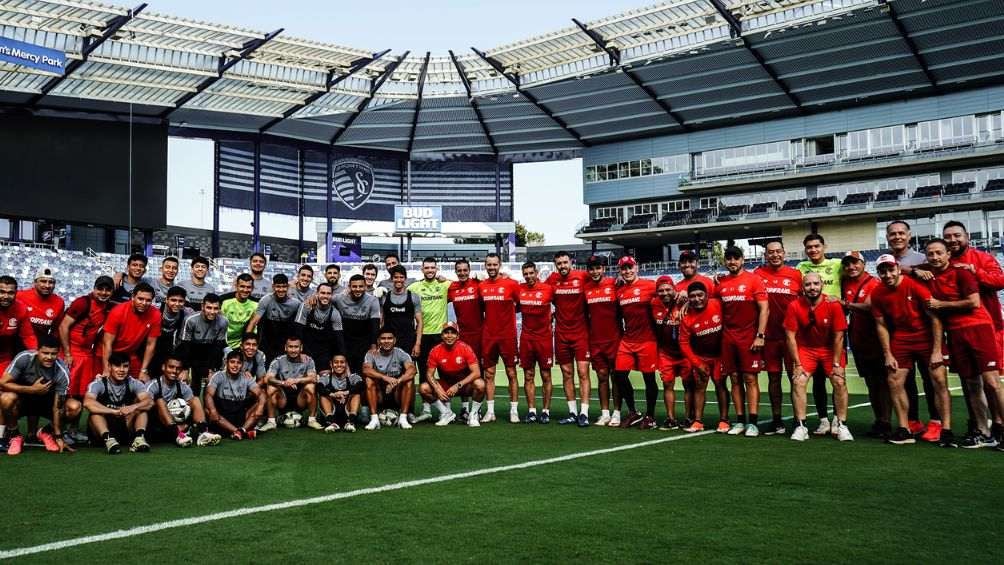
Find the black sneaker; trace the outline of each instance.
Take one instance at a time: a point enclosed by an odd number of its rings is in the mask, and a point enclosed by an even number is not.
[[[558,423],[559,425],[578,424],[578,416],[573,413],[559,420]]]
[[[460,413],[456,421],[464,425],[468,424],[470,413],[465,407]]]
[[[950,430],[942,429],[939,440],[938,446],[944,448],[957,448],[959,447],[955,440],[953,432]]]
[[[537,416],[536,412],[529,412],[526,417],[524,421],[524,423],[529,424],[534,424],[538,422]]]
[[[581,428],[589,427],[590,424],[589,419],[587,414],[580,413],[577,418],[577,426]]]
[[[889,436],[889,425],[881,422],[874,422],[868,432],[866,432],[866,437],[879,439],[880,438],[885,438]]]
[[[549,412],[541,412],[541,413],[538,418],[539,423],[542,424],[549,424],[550,420]]]
[[[891,444],[898,445],[912,444],[916,443],[915,437],[905,428],[900,427],[895,430],[892,433],[886,441]]]
[[[0,437],[0,453],[6,453],[8,448],[9,442],[8,438],[6,437]]]
[[[967,434],[959,444],[959,447],[967,449],[975,449],[993,447],[997,447],[998,443],[990,437],[978,432]]]
[[[1004,442],[1004,425],[1003,425],[994,422],[991,426],[991,432],[990,436],[998,443],[998,445]]]
[[[672,430],[677,429],[681,426],[674,420],[670,418],[666,418],[662,424],[658,429],[665,430]]]
[[[787,431],[783,421],[779,420],[773,420],[770,425],[764,427],[764,431],[761,433],[766,436],[777,435],[786,435]]]

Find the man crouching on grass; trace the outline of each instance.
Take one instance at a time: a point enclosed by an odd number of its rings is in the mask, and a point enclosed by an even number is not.
[[[478,417],[481,402],[485,394],[485,381],[482,377],[477,357],[469,345],[459,340],[458,326],[453,322],[448,322],[443,326],[441,343],[433,347],[429,354],[427,365],[426,381],[420,385],[420,393],[425,401],[433,404],[440,413],[440,417],[435,426],[446,426],[455,420],[456,416],[449,403],[457,396],[474,398],[467,424],[471,427],[481,426]]]
[[[341,354],[335,354],[330,360],[330,370],[323,371],[318,375],[317,390],[319,404],[324,415],[325,431],[329,433],[341,430],[348,432],[354,432],[358,413],[361,402],[361,396],[365,389],[365,385],[362,377],[355,373],[350,373],[346,357]]]
[[[89,424],[92,435],[103,441],[108,454],[117,454],[121,452],[120,444],[126,442],[130,434],[134,438],[129,449],[133,452],[149,452],[150,446],[144,437],[148,419],[147,411],[153,406],[153,399],[142,382],[128,374],[130,366],[130,357],[123,353],[113,353],[108,357],[109,375],[96,378],[89,386],[84,401],[84,406],[89,412]]]
[[[160,368],[160,376],[154,379],[146,387],[154,402],[150,424],[150,436],[153,441],[173,441],[180,447],[189,447],[195,442],[199,447],[216,445],[220,442],[221,436],[208,431],[205,412],[202,404],[189,385],[178,378],[183,368],[181,360],[173,353],[166,356]],[[179,398],[189,406],[189,416],[179,419],[169,411],[168,404]]]
[[[225,369],[212,375],[205,391],[205,401],[209,419],[214,432],[228,435],[232,440],[255,439],[257,433],[253,426],[264,411],[265,397],[255,380],[243,371],[243,353],[239,350],[232,350],[225,356]]]

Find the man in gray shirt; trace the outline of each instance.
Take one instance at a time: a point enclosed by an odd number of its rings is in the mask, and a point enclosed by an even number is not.
[[[205,446],[217,445],[221,438],[218,434],[210,433],[207,428],[206,415],[200,400],[193,392],[190,386],[179,378],[182,372],[182,359],[173,353],[165,357],[161,366],[159,376],[148,383],[147,390],[154,402],[149,421],[148,435],[152,441],[174,441],[180,448],[189,447],[196,442],[200,447]],[[179,423],[169,411],[168,404],[176,399],[180,399],[188,405],[190,412],[189,417]]]
[[[37,351],[24,351],[16,355],[0,377],[0,389],[4,394],[0,403],[7,437],[2,438],[7,448],[8,455],[18,455],[23,447],[24,440],[19,431],[18,421],[21,416],[26,416],[28,434],[37,436],[49,451],[60,452],[73,449],[67,446],[63,437],[62,422],[73,421],[81,412],[81,402],[66,396],[69,386],[69,371],[64,362],[58,359],[60,345],[57,337],[45,335],[40,340]],[[50,420],[51,424],[40,430],[38,426],[40,416]]]
[[[135,435],[129,450],[135,452],[148,452],[150,448],[144,433],[147,426],[148,418],[147,412],[153,405],[152,398],[143,383],[128,374],[130,366],[129,356],[122,353],[111,353],[108,360],[109,375],[96,378],[89,386],[83,404],[90,414],[89,423],[92,434],[104,440],[107,454],[117,454],[121,452],[120,442],[126,442],[129,436]]]
[[[315,291],[311,286],[314,274],[313,269],[310,265],[303,265],[298,269],[295,284],[289,288],[289,295],[297,299],[304,303]]]
[[[256,382],[242,373],[242,352],[235,350],[228,353],[225,359],[225,369],[216,373],[210,378],[206,391],[205,400],[209,419],[215,431],[226,434],[234,440],[255,439],[257,431],[252,427],[260,416],[265,402],[264,395]]]
[[[378,403],[381,397],[394,400],[399,408],[398,426],[403,429],[412,429],[408,418],[414,394],[414,379],[416,368],[411,356],[396,346],[396,339],[393,329],[383,327],[378,334],[378,350],[366,353],[363,365],[363,374],[366,379],[367,400],[372,416],[365,429],[375,430],[380,428],[379,420],[376,416]]]
[[[329,433],[341,430],[355,432],[356,417],[361,403],[361,395],[366,388],[362,377],[349,371],[348,365],[345,355],[337,354],[331,358],[330,369],[319,372],[317,390],[320,406],[324,416],[325,432]]]
[[[896,220],[887,224],[886,231],[887,241],[892,255],[895,257],[900,268],[905,273],[909,273],[918,265],[926,263],[926,259],[925,255],[911,248],[910,243],[912,237],[910,225],[905,220]]]
[[[257,301],[271,290],[271,281],[264,276],[264,271],[267,264],[267,259],[263,253],[255,252],[249,257],[249,267],[253,282],[253,287],[251,296],[252,300]]]
[[[341,272],[341,268],[336,264],[328,264],[324,270],[324,275],[325,279],[332,287],[335,294],[337,294],[345,291],[346,287],[340,282]]]
[[[177,352],[189,369],[191,385],[197,397],[201,392],[203,382],[214,372],[219,369],[219,360],[226,345],[228,322],[220,312],[221,300],[219,296],[211,293],[204,297],[201,311],[188,317],[183,325]]]
[[[278,357],[271,362],[266,373],[269,418],[267,423],[272,425],[267,429],[275,429],[275,414],[280,411],[297,412],[308,409],[307,427],[321,431],[324,427],[316,420],[317,404],[316,391],[317,373],[313,359],[302,353],[302,342],[299,337],[289,336],[285,344],[285,355]],[[259,428],[266,432],[265,424]]]
[[[287,276],[283,274],[275,274],[272,280],[272,292],[262,297],[258,304],[258,308],[248,324],[246,332],[256,332],[260,335],[260,348],[269,360],[274,359],[284,353],[283,349],[286,337],[295,333],[294,324],[298,312],[302,303],[299,299],[289,295],[289,284]]]
[[[132,297],[132,293],[135,287],[141,283],[145,283],[154,286],[155,282],[151,279],[145,276],[148,264],[148,259],[145,255],[138,253],[134,253],[127,258],[127,264],[125,272],[115,273],[113,278],[116,285],[115,289],[110,300],[113,304],[118,304],[130,301]]]
[[[332,287],[326,282],[319,285],[313,299],[301,305],[297,312],[294,320],[295,324],[294,334],[303,338],[303,350],[313,358],[318,367],[327,367],[333,354],[345,352],[345,347],[342,317],[332,302]]]
[[[182,281],[178,285],[186,290],[187,294],[187,305],[196,310],[200,309],[205,296],[210,293],[215,294],[216,290],[214,286],[205,280],[210,266],[207,258],[199,256],[193,259],[191,263],[191,279]]]
[[[377,334],[381,324],[381,309],[378,299],[374,296],[366,293],[366,281],[362,275],[354,275],[349,279],[349,292],[335,296],[334,303],[341,316],[345,339],[345,351],[351,369],[361,367],[367,351],[376,350]]]
[[[155,281],[154,288],[156,292],[154,303],[158,307],[163,303],[167,296],[168,290],[176,284],[175,280],[179,270],[179,262],[177,258],[173,256],[168,256],[163,259],[160,269],[160,277]]]

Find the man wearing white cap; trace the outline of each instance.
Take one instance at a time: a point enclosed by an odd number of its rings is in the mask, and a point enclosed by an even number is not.
[[[872,292],[882,284],[877,278],[866,272],[864,256],[858,251],[848,251],[842,259],[843,273],[841,280],[842,292],[841,303],[849,318],[847,340],[853,353],[856,368],[858,373],[865,381],[874,418],[873,426],[869,433],[870,437],[881,437],[891,432],[890,418],[891,412],[887,380],[882,351],[880,347],[869,300]]]
[[[65,307],[65,301],[54,292],[56,282],[54,270],[48,267],[42,267],[37,271],[32,288],[20,290],[17,294],[17,300],[23,303],[27,310],[30,322],[37,338],[50,335],[57,335],[58,324],[57,322],[62,315]]]

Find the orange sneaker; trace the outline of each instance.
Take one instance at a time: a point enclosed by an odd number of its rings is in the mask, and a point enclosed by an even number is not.
[[[920,440],[928,442],[938,442],[940,439],[943,427],[940,421],[934,420],[930,420],[926,428],[926,431],[921,435]]]
[[[704,424],[699,421],[696,421],[683,430],[688,433],[692,433],[699,432],[704,430]]]
[[[908,429],[911,434],[916,435],[923,433],[925,430],[925,425],[920,421],[912,420],[908,422]]]
[[[24,443],[24,437],[20,434],[10,439],[7,451],[7,455],[11,456],[15,456],[19,455],[22,451]]]
[[[720,420],[716,429],[716,433],[727,433],[731,427],[728,421]]]
[[[46,450],[50,452],[55,452],[59,451],[59,447],[52,434],[42,430],[39,430],[36,435],[36,436],[43,444]]]

